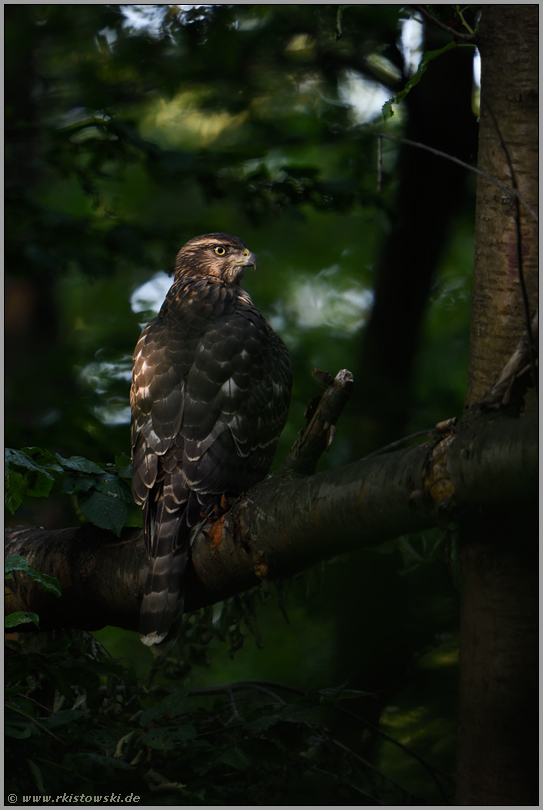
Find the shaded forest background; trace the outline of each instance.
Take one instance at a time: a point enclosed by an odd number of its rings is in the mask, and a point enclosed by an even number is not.
[[[289,420],[277,451],[277,462],[294,443],[308,401],[319,391],[310,369],[352,370],[356,390],[320,469],[342,465],[395,440],[462,413],[467,373],[475,182],[464,169],[422,151],[383,140],[381,191],[377,191],[377,131],[406,136],[476,165],[477,90],[473,77],[474,47],[460,45],[438,57],[385,124],[380,107],[407,84],[423,52],[445,47],[451,35],[420,22],[412,8],[392,5],[221,6],[6,5],[6,395],[6,446],[16,448],[36,446],[105,463],[129,451],[129,391],[132,351],[140,331],[161,305],[177,250],[193,235],[222,230],[242,237],[259,258],[258,272],[245,274],[245,288],[288,345],[294,364],[294,388]],[[193,688],[261,678],[311,690],[343,684],[371,695],[351,701],[352,707],[450,775],[454,772],[458,639],[458,600],[454,582],[454,543],[436,530],[337,558],[280,587],[270,586],[270,598],[257,609],[258,629],[232,657],[228,645],[215,638],[177,676],[189,674]],[[392,744],[365,739],[359,728],[341,729],[374,763],[432,804],[442,799],[421,765]],[[59,528],[77,523],[77,503],[57,488],[48,499],[27,499],[8,523]],[[153,662],[136,634],[108,628],[95,634],[114,658],[129,658],[143,678]],[[440,6],[447,23],[463,30],[453,6]],[[138,526],[139,512],[134,507],[129,524]]]

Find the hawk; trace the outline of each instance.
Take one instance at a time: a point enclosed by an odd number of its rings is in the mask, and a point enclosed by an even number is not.
[[[177,636],[183,611],[183,577],[196,527],[212,515],[224,496],[237,496],[265,478],[288,413],[292,376],[291,361],[286,347],[240,285],[245,267],[258,265],[256,258],[241,239],[224,233],[211,233],[190,239],[177,254],[174,281],[156,318],[145,327],[135,348],[131,392],[133,480],[133,497],[143,510],[143,531],[150,564],[140,616],[141,641],[157,653],[170,646]]]

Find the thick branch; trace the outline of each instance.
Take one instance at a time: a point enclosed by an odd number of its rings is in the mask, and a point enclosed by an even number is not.
[[[484,426],[460,429],[440,440],[358,462],[338,469],[306,477],[272,477],[249,492],[227,514],[196,535],[186,582],[186,605],[188,612],[228,597],[263,580],[290,576],[327,557],[377,544],[406,533],[422,530],[499,503],[503,509],[537,499],[537,419],[490,420],[486,416]],[[7,584],[6,611],[34,611],[40,616],[42,629],[74,627],[96,629],[107,624],[135,630],[148,566],[139,530],[125,529],[121,539],[87,524],[79,528],[51,531],[30,527],[7,530],[6,555],[22,554],[31,566],[59,578],[64,592],[60,599],[50,595],[18,571]]]

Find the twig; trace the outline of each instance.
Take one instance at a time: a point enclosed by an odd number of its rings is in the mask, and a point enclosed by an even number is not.
[[[285,701],[268,688],[271,687],[278,688],[303,696],[307,695],[305,691],[291,686],[280,683],[265,681],[241,681],[218,686],[206,687],[198,687],[190,690],[190,695],[198,696],[198,695],[223,693],[230,694],[231,692],[246,689],[256,689],[270,695],[282,705],[287,705]],[[351,755],[362,763],[368,768],[376,772],[384,779],[395,785],[398,788],[407,796],[414,798],[418,798],[405,787],[387,774],[336,739],[329,735],[329,740],[335,745]],[[312,727],[315,725],[306,721],[300,721],[307,725]]]
[[[240,716],[240,713],[238,709],[234,693],[234,690],[228,688],[224,690],[228,696],[232,710],[232,714],[229,720],[225,722],[225,726],[229,726],[236,722]]]
[[[68,744],[62,740],[53,733],[48,729],[41,723],[30,715],[26,713],[19,709],[10,702],[8,701],[6,705],[11,709],[17,713],[21,715],[35,724],[40,729],[51,737],[57,742],[66,747]]]
[[[407,746],[397,740],[369,721],[342,707],[330,704],[331,709],[350,717],[362,724],[379,736],[398,747],[407,755],[414,759],[425,768],[436,784],[446,804],[448,804],[448,800],[443,788],[436,776],[436,772],[453,783],[452,777],[431,765]],[[257,686],[283,690],[304,697],[307,693],[303,690],[285,683],[258,680],[254,681],[235,682],[225,686],[232,689],[242,689],[251,686]],[[202,687],[191,691],[191,694],[211,694],[216,690],[224,691],[224,687]],[[275,698],[284,703],[276,694],[272,692]]]
[[[371,799],[373,805],[379,805],[384,806],[384,803],[380,801],[367,792],[355,785],[353,783],[343,779],[342,783],[348,787],[351,788],[367,798]],[[338,774],[334,774],[330,772],[320,768],[312,767],[312,771],[323,774],[336,780],[339,778]]]
[[[250,689],[262,692],[273,699],[281,705],[286,705],[286,702],[278,695],[262,684],[270,685],[266,682],[249,681],[247,682],[235,682],[223,685],[206,687],[196,687],[190,690],[189,694],[192,696],[200,696],[225,693],[230,695],[235,691]]]
[[[343,34],[342,22],[343,16],[344,7],[341,5],[339,5],[336,17],[336,30],[335,34],[336,36],[336,41],[340,40]]]
[[[458,15],[464,26],[468,31],[470,34],[474,35],[475,31],[469,25],[465,19],[463,15],[463,13],[458,4],[455,7]]]
[[[56,713],[51,709],[45,706],[29,696],[30,695],[24,695],[24,699],[29,701],[40,707],[42,709],[48,712],[52,715]]]
[[[509,188],[487,173],[455,157],[421,143],[397,136],[392,135],[382,132],[377,132],[377,136],[382,137],[422,149],[455,163],[483,177],[488,180],[503,191],[508,195],[518,198],[532,216],[537,223],[538,221],[538,214],[527,202],[516,188],[512,189]]]
[[[489,388],[479,403],[483,408],[496,409],[503,405],[508,405],[514,381],[530,369],[533,374],[533,367],[530,361],[530,351],[531,341],[538,338],[538,310],[531,321],[531,333],[524,332],[516,348],[497,379]]]
[[[430,21],[436,25],[449,33],[454,37],[471,43],[476,42],[476,36],[474,33],[470,34],[466,34],[462,32],[458,32],[453,28],[443,23],[431,14],[421,5],[414,5],[413,7],[421,14]]]
[[[377,193],[379,194],[381,193],[382,185],[382,137],[380,134],[378,137],[378,166],[377,189]]]
[[[368,768],[376,772],[384,779],[395,785],[398,788],[407,796],[414,798],[419,798],[400,783],[364,758],[342,743],[334,738],[330,738],[331,742],[343,750],[362,763]]]
[[[529,357],[535,391],[537,397],[538,387],[536,373],[534,351],[534,344],[531,323],[531,317],[528,296],[523,270],[522,247],[522,235],[520,223],[520,215],[519,198],[517,193],[514,200],[517,263],[519,280],[523,302],[526,327],[526,332],[528,336],[528,345]],[[489,103],[483,97],[482,104],[490,115],[507,162],[511,178],[513,189],[518,193],[518,186],[516,176],[508,148],[503,137],[497,120]]]
[[[431,439],[436,438],[440,434],[433,428],[431,429],[423,430],[402,438],[374,451],[363,458],[368,459],[394,450],[402,446],[409,441],[418,438],[426,436]]]
[[[422,765],[434,781],[440,792],[445,804],[450,804],[444,790],[436,775],[438,773],[449,781],[454,783],[454,779],[449,775],[434,766],[431,765],[409,748],[364,718],[360,717],[349,710],[343,708],[332,704],[332,708],[337,711],[351,717],[364,725],[387,741],[395,745]]]

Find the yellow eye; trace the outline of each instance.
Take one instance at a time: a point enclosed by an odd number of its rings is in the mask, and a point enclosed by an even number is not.
[[[226,251],[224,247],[220,246],[218,246],[214,248],[214,251],[216,255],[221,256],[225,255]]]

